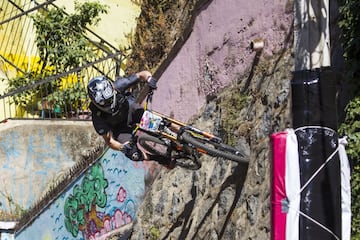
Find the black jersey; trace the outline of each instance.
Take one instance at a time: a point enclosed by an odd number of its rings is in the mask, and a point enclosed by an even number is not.
[[[92,119],[93,125],[96,131],[99,135],[103,135],[111,131],[115,139],[120,133],[131,133],[132,131],[133,119],[132,115],[134,110],[135,98],[131,93],[126,91],[131,87],[136,84],[139,80],[135,74],[127,78],[120,78],[115,81],[113,85],[116,92],[116,111],[113,113],[106,112],[101,110],[102,109],[97,108],[95,104],[91,103],[89,107],[92,113]]]

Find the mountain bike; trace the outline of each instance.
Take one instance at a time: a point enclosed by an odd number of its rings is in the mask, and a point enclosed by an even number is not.
[[[149,90],[144,107],[144,112],[140,121],[135,128],[133,133],[134,139],[147,153],[156,156],[168,157],[175,161],[175,165],[178,166],[189,169],[196,170],[201,167],[201,163],[199,157],[204,154],[216,157],[220,157],[244,164],[248,164],[248,158],[237,149],[224,143],[221,138],[214,135],[172,118],[155,111],[148,109],[148,104],[152,100],[153,92]]]

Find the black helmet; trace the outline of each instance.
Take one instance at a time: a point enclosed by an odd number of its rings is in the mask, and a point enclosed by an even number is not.
[[[90,80],[87,86],[88,92],[88,94],[92,102],[101,110],[112,114],[115,112],[116,102],[116,92],[113,87],[112,83],[104,76],[99,76]]]

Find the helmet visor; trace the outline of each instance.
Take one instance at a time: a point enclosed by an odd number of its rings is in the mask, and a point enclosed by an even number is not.
[[[97,104],[103,107],[109,107],[113,104],[115,95],[112,96],[106,99],[103,98],[98,101]]]
[[[94,99],[95,103],[96,103],[102,106],[110,106],[113,102],[113,97],[115,94],[115,92],[112,86],[109,82],[105,81],[96,84],[94,91],[95,95]]]

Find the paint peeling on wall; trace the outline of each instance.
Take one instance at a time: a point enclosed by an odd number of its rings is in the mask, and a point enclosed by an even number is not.
[[[16,234],[15,239],[26,240],[31,236],[32,239],[44,240],[49,239],[96,239],[129,223],[133,222],[137,210],[142,202],[146,190],[145,181],[159,165],[152,162],[133,162],[128,159],[120,152],[109,149],[84,173],[75,181],[47,208],[29,225]]]
[[[14,203],[9,202],[9,198],[16,200],[16,205],[22,208],[26,209],[30,207],[43,191],[45,191],[48,185],[56,175],[69,168],[74,164],[74,160],[65,149],[66,139],[59,132],[55,135],[48,137],[48,133],[41,129],[35,129],[28,128],[28,134],[22,134],[25,132],[15,129],[8,131],[3,131],[0,137],[0,154],[3,158],[0,165],[1,176],[0,183],[2,185],[0,197],[0,209],[6,212],[10,212],[14,211]],[[26,185],[26,191],[23,189]]]

